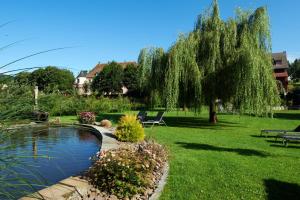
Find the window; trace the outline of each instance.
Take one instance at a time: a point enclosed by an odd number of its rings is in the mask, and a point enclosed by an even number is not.
[[[275,60],[275,65],[282,65],[282,60]]]

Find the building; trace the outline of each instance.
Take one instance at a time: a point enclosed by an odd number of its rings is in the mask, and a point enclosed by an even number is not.
[[[83,95],[84,94],[89,95],[91,93],[89,89],[90,88],[85,88],[85,84],[89,84],[89,82],[86,76],[87,76],[88,72],[87,70],[83,70],[85,71],[80,71],[79,75],[76,77],[75,81],[74,86],[77,90],[79,95]]]
[[[95,76],[103,70],[103,68],[108,64],[106,63],[107,64],[102,64],[98,63],[86,76],[87,79],[91,82]],[[123,67],[123,69],[125,69],[127,65],[132,64],[137,65],[137,63],[135,62],[119,62],[121,63],[117,63]]]
[[[85,84],[90,84],[95,76],[102,71],[107,64],[108,63],[104,64],[98,63],[93,69],[88,72],[89,71],[81,71],[77,77],[76,78],[74,86],[78,91],[78,94],[83,95],[83,94],[90,95],[91,93],[91,91],[90,90],[86,91],[84,87]],[[121,63],[117,63],[122,66],[124,70],[128,64],[132,64],[137,65],[137,63],[135,62],[119,62]],[[126,94],[128,90],[125,86],[121,89],[123,90],[123,94]]]
[[[287,55],[285,51],[284,52],[274,53],[272,53],[272,59],[274,72],[274,76],[277,78],[275,79],[281,82],[283,87],[285,90],[286,93],[288,89],[288,70],[289,64],[287,59]]]

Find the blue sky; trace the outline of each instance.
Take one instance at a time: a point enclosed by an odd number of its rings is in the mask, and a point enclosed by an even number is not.
[[[59,47],[74,46],[74,48],[39,55],[17,63],[3,69],[1,71],[23,67],[37,67],[51,65],[67,68],[73,71],[75,76],[82,69],[90,70],[99,62],[103,63],[111,60],[120,61],[126,61],[137,60],[140,49],[144,47],[155,46],[167,49],[176,39],[179,33],[186,33],[192,29],[197,15],[210,6],[212,0],[1,0],[0,25],[8,21],[14,21],[0,29],[0,46],[23,39],[27,40],[0,51],[0,65],[3,65],[15,59],[40,51]],[[267,6],[271,21],[273,52],[286,51],[290,60],[300,57],[300,0],[294,0],[219,0],[221,16],[224,20],[234,16],[236,7],[247,9],[254,9],[259,6]]]

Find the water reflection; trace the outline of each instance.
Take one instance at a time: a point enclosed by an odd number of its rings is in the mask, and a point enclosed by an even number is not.
[[[94,155],[99,149],[101,143],[89,130],[79,129],[72,127],[43,127],[36,129],[21,130],[17,132],[9,134],[1,144],[0,142],[0,199],[7,199],[6,192],[13,194],[17,198],[24,195],[24,192],[32,192],[40,189],[46,186],[56,183],[60,180],[79,173],[87,169],[91,164],[90,157]],[[33,187],[27,185],[30,183]]]

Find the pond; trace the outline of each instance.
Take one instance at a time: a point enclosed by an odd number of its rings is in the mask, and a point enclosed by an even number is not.
[[[21,130],[0,137],[0,199],[16,199],[39,190],[56,183],[61,180],[73,175],[77,175],[86,170],[91,166],[92,162],[91,157],[95,156],[96,152],[100,149],[101,141],[93,134],[91,130],[72,127],[40,127],[40,128]]]

